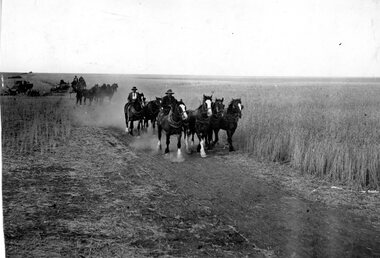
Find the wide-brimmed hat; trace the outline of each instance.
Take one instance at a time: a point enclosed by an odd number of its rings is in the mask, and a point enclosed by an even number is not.
[[[134,85],[133,88],[130,90],[137,90],[137,89]]]
[[[167,91],[165,94],[174,94],[174,92],[170,89],[168,90]]]

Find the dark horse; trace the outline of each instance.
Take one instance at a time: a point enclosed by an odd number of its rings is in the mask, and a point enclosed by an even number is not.
[[[132,136],[133,134],[133,124],[134,120],[139,122],[137,127],[139,136],[140,134],[140,124],[143,118],[143,102],[142,98],[143,96],[142,94],[138,94],[137,98],[134,102],[125,104],[124,109],[126,125],[126,132],[128,133],[129,132]],[[130,122],[130,126],[128,128],[128,122]]]
[[[199,140],[199,143],[197,147],[197,151],[200,152],[201,157],[205,157],[207,156],[205,152],[205,146],[209,146],[208,135],[210,122],[210,118],[212,115],[212,95],[210,96],[203,95],[203,101],[201,105],[198,109],[188,111],[188,115],[189,117],[184,127],[185,135],[186,138],[185,141],[187,151],[190,152],[188,142],[190,134],[192,138],[192,146],[194,143],[194,134],[196,133]]]
[[[177,135],[177,149],[178,147],[177,154],[177,158],[181,158],[182,154],[181,153],[181,140],[183,125],[184,122],[187,118],[186,107],[184,103],[180,100],[175,102],[171,107],[169,114],[165,115],[163,111],[160,112],[157,119],[158,135],[158,148],[161,149],[161,142],[162,130],[164,130],[166,134],[166,146],[165,153],[169,153],[170,136],[174,134]]]
[[[162,98],[156,97],[156,99],[148,102],[143,108],[144,118],[144,127],[148,128],[148,122],[150,119],[153,129],[155,128],[155,123],[158,115],[160,111],[161,106]]]
[[[238,124],[238,120],[241,118],[243,106],[241,103],[241,98],[237,99],[232,99],[226,111],[221,112],[216,111],[217,101],[215,101],[214,107],[216,112],[216,116],[214,115],[211,119],[210,125],[209,136],[210,142],[212,139],[212,133],[214,132],[215,136],[215,140],[213,141],[212,146],[214,146],[218,141],[218,133],[221,128],[227,132],[227,139],[229,146],[229,151],[234,151],[234,148],[232,144],[232,137],[236,129]],[[218,104],[219,108],[222,107],[220,104]],[[224,100],[222,98],[221,102]]]
[[[215,102],[212,103],[212,109],[213,113],[210,119],[210,124],[208,138],[210,142],[210,147],[213,148],[218,141],[218,132],[220,129],[220,125],[221,119],[224,115],[225,111],[224,98],[219,99],[217,98],[216,97]],[[212,141],[212,134],[215,129],[215,139],[216,140]]]

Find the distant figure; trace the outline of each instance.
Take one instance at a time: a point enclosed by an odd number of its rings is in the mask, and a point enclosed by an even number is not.
[[[74,93],[75,91],[79,81],[78,76],[77,78],[76,74],[71,84],[73,88]]]
[[[83,77],[81,76],[78,80],[78,85],[79,83],[78,87],[82,90],[86,88],[86,83]]]
[[[167,115],[169,112],[173,103],[174,105],[177,101],[173,95],[174,95],[174,92],[170,89],[164,94],[166,94],[162,99],[162,109],[164,114]]]

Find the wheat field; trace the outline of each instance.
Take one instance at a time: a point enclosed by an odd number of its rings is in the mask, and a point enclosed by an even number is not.
[[[97,108],[97,112],[104,113],[101,117],[109,119],[102,122],[102,127],[108,123],[124,128],[122,109],[130,88],[135,86],[144,93],[148,100],[161,95],[169,88],[173,89],[177,98],[183,100],[189,109],[194,109],[199,105],[203,94],[212,95],[219,98],[224,97],[226,107],[232,98],[241,98],[244,106],[243,115],[233,139],[234,144],[239,150],[270,161],[289,164],[303,173],[312,175],[355,188],[368,189],[379,189],[380,171],[380,83],[376,80],[348,79],[278,79],[200,78],[171,78],[115,75],[84,75],[89,86],[103,82],[119,84],[119,91],[113,99],[111,105]],[[16,153],[37,151],[42,152],[52,151],[61,141],[70,136],[70,129],[73,125],[73,115],[79,110],[74,108],[74,100],[66,96],[62,97],[29,98],[25,97],[10,98],[2,97],[2,136],[3,152]],[[69,80],[73,75],[50,75],[36,75],[33,81],[56,82],[60,79]],[[226,133],[221,131],[222,140]]]

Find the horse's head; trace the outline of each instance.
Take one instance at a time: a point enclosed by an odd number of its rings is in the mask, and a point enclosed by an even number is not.
[[[153,107],[155,107],[159,109],[161,107],[162,99],[163,98],[156,97],[156,99],[150,102],[155,106]]]
[[[186,106],[182,100],[182,99],[178,101],[176,101],[176,102],[173,106],[174,110],[173,112],[181,115],[182,119],[182,120],[186,120],[188,117],[186,110]]]
[[[137,96],[137,100],[136,98],[137,102],[138,102],[142,105],[145,105],[146,103],[146,99],[143,93],[138,93]]]
[[[223,104],[224,98],[220,99],[216,98],[214,103],[212,103],[212,109],[214,114],[219,114],[224,111],[225,105]]]
[[[212,95],[210,96],[203,95],[203,102],[202,106],[203,110],[207,110],[207,116],[211,116],[212,114]]]
[[[237,99],[232,99],[227,110],[227,113],[234,114],[238,114],[239,116],[240,119],[242,115],[241,113],[244,107],[241,103],[241,99],[239,98]]]

